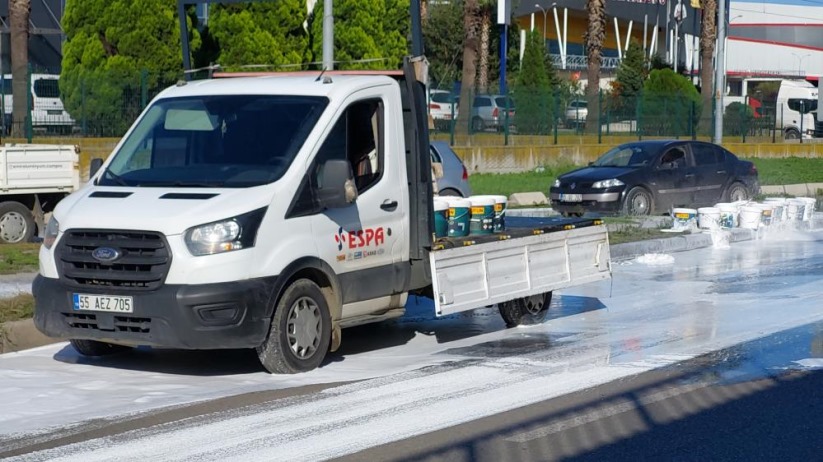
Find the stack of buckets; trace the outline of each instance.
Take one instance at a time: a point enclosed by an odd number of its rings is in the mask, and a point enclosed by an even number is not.
[[[472,235],[489,235],[503,232],[505,228],[505,214],[507,206],[507,196],[485,195],[466,198],[438,196],[434,198],[435,237],[464,237]]]
[[[767,198],[762,202],[741,201],[732,203],[718,203],[713,207],[697,208],[697,216],[698,228],[706,230],[740,228],[756,230],[774,225],[781,227],[787,225],[794,226],[811,221],[815,210],[816,199],[801,197],[792,199],[782,198]]]

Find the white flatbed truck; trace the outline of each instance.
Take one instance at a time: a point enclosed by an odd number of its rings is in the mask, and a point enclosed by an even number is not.
[[[492,235],[434,239],[431,172],[423,60],[409,58],[400,72],[316,72],[222,78],[182,83],[166,90],[154,99],[105,161],[93,160],[91,181],[59,204],[48,226],[40,255],[41,270],[34,283],[35,325],[47,335],[68,338],[81,355],[102,355],[137,345],[190,349],[254,348],[264,368],[273,373],[294,373],[318,368],[327,353],[340,347],[346,327],[402,316],[409,293],[432,296],[439,316],[497,303],[508,326],[541,322],[546,316],[552,291],[610,277],[608,234],[598,219],[559,219],[549,224]]]

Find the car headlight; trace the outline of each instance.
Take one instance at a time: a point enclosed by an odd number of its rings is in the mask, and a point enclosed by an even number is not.
[[[46,249],[50,249],[54,244],[59,234],[59,224],[57,220],[52,215],[45,229],[45,234],[43,244]]]
[[[559,179],[556,179],[553,184],[553,187],[560,187],[561,185],[561,183]]]
[[[193,227],[187,230],[185,234],[185,242],[190,252],[195,256],[209,255],[254,247],[258,228],[266,211],[265,207],[251,212],[226,219]]]
[[[610,179],[598,181],[593,183],[592,188],[597,189],[602,189],[616,187],[625,185],[624,183],[618,179]]]

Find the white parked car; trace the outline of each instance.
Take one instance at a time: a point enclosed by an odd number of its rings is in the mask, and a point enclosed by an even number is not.
[[[458,113],[457,101],[459,100],[459,96],[455,95],[448,91],[442,90],[430,90],[429,95],[429,112],[435,124],[435,129],[440,130],[448,130],[452,120],[456,120]]]

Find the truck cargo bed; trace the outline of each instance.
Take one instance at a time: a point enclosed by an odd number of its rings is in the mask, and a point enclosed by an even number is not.
[[[435,306],[438,315],[445,315],[595,281],[610,278],[609,246],[607,230],[601,219],[578,219],[540,218],[533,221],[521,220],[509,220],[506,232],[492,235],[438,239],[433,245],[430,258]]]

